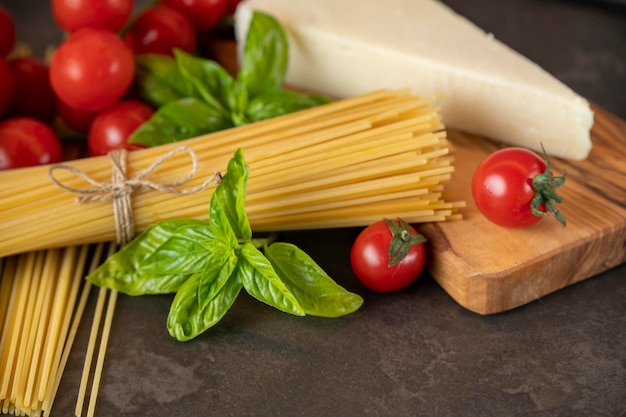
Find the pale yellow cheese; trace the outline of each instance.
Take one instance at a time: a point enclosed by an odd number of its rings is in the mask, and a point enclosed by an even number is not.
[[[235,32],[241,50],[253,10],[259,10],[274,16],[284,27],[288,37],[290,58],[286,80],[288,85],[339,98],[349,97],[384,88],[411,88],[414,93],[423,96],[439,95],[444,121],[448,127],[484,136],[509,144],[540,150],[542,142],[549,154],[575,160],[586,159],[591,148],[590,131],[593,121],[593,114],[587,101],[537,65],[482,30],[438,1],[421,0],[246,0],[239,5],[235,18]]]

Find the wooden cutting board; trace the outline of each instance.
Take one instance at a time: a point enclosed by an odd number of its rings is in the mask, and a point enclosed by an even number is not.
[[[447,188],[458,199],[464,199],[468,204],[463,213],[465,219],[461,221],[423,225],[420,230],[429,238],[432,249],[430,272],[442,287],[461,305],[479,314],[493,314],[514,308],[626,262],[626,123],[594,105],[595,124],[592,130],[593,149],[588,159],[579,163],[551,158],[554,174],[566,173],[567,179],[559,193],[565,201],[558,206],[569,222],[565,228],[553,218],[547,218],[526,229],[507,229],[492,224],[482,216],[473,203],[471,195],[471,177],[475,168],[482,159],[501,145],[478,137],[454,131],[447,132],[456,147],[455,173]]]
[[[588,278],[626,261],[626,122],[595,106],[595,124],[592,130],[593,149],[588,159],[579,163],[552,159],[555,174],[566,172],[567,180],[559,192],[565,200],[559,207],[569,223],[564,229],[556,219],[546,218],[526,230],[505,229],[490,223],[477,210],[472,201],[470,185],[472,173],[482,159],[501,145],[479,137],[449,130],[448,135],[455,146],[456,159],[453,180],[445,186],[450,193],[449,201],[465,200],[468,205],[463,211],[464,219],[459,221],[421,225],[419,230],[429,238],[431,252],[429,270],[438,283],[461,305],[479,314],[493,314],[511,309]],[[207,52],[223,65],[232,75],[236,74],[237,64],[234,41],[211,40],[206,46]]]

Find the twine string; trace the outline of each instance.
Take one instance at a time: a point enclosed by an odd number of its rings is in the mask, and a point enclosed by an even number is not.
[[[110,182],[104,182],[96,181],[80,169],[68,164],[55,164],[50,167],[48,173],[52,181],[59,187],[67,191],[78,194],[77,203],[101,200],[113,200],[114,219],[116,229],[117,243],[122,246],[128,244],[134,236],[134,224],[131,195],[136,190],[153,190],[176,195],[184,195],[197,193],[204,190],[212,183],[221,181],[221,174],[217,172],[200,185],[192,188],[177,188],[187,182],[196,174],[199,164],[197,155],[190,146],[182,145],[168,152],[154,162],[150,166],[131,178],[127,178],[127,169],[126,162],[127,150],[121,149],[112,151],[108,154],[112,169]],[[169,183],[160,183],[149,180],[148,177],[162,164],[176,154],[186,151],[192,160],[192,167],[185,177]],[[56,178],[54,173],[58,170],[68,171],[92,185],[92,188],[77,188],[66,185]]]

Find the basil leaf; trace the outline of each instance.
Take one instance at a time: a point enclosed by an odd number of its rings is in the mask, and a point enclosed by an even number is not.
[[[186,78],[180,73],[176,61],[171,57],[158,54],[143,54],[135,57],[136,67],[135,86],[140,97],[145,101],[156,107],[159,107],[182,98],[192,97],[201,98],[196,92],[193,83]]]
[[[226,116],[229,115],[229,105],[231,92],[234,81],[233,77],[220,65],[215,61],[195,56],[178,49],[174,49],[173,53],[180,72],[183,76],[193,84],[197,92],[207,105]]]
[[[241,126],[250,123],[251,121],[247,114],[248,102],[249,98],[247,89],[244,83],[237,79],[233,84],[231,92],[229,96],[229,107],[231,111],[231,118],[234,126]]]
[[[236,299],[242,288],[242,284],[237,275],[227,274],[232,264],[228,262],[219,269],[210,269],[204,273],[195,273],[181,286],[173,300],[167,320],[167,328],[171,336],[180,341],[187,341],[199,335],[217,323],[225,315]]]
[[[226,247],[214,247],[208,252],[210,261],[207,265],[201,278],[201,284],[198,292],[199,300],[210,300],[214,298],[232,274],[235,269],[238,262],[238,258],[234,249]]]
[[[170,220],[164,220],[150,227],[141,233],[122,249],[110,257],[94,271],[85,278],[96,285],[117,290],[128,295],[158,294],[171,293],[176,291],[189,276],[185,274],[173,274],[167,275],[155,274],[144,274],[141,268],[141,264],[164,244],[180,227],[205,224],[204,221],[192,219],[174,219]]]
[[[286,286],[294,295],[306,313],[312,315],[326,317],[337,317],[351,313],[359,309],[363,303],[363,299],[359,295],[349,292],[335,282],[303,251],[293,244],[275,242],[265,249],[265,253],[275,270]]]
[[[222,242],[226,245],[233,248],[239,248],[238,238],[234,231],[226,212],[223,209],[220,204],[220,193],[214,191],[211,197],[211,200],[209,212],[209,221],[213,230],[214,237]],[[216,191],[221,187],[221,184],[217,186]]]
[[[197,98],[184,98],[167,104],[159,108],[151,118],[145,122],[129,137],[128,142],[142,144],[148,146],[155,146],[182,140],[232,127],[232,123],[229,117],[209,106]]]
[[[245,161],[242,149],[240,148],[235,151],[234,155],[228,163],[227,170],[220,183],[216,188],[211,199],[210,212],[210,216],[214,218],[225,218],[238,239],[245,240],[250,240],[252,236],[251,228],[246,214],[245,207],[246,188],[249,171],[249,168]],[[221,220],[215,220],[216,225],[225,226]]]
[[[238,76],[246,86],[250,97],[255,97],[262,94],[280,89],[284,81],[288,62],[288,45],[286,36],[281,26],[272,16],[256,11],[253,15],[247,35],[240,68]]]
[[[301,110],[302,110],[328,103],[332,100],[322,96],[311,94],[305,94],[287,90],[279,90],[277,91],[267,92],[254,98],[250,103],[247,109],[247,115],[251,121],[258,121],[268,119]]]
[[[206,222],[204,224],[181,227],[150,256],[141,263],[140,268],[144,274],[190,274],[202,271],[208,262],[212,262],[209,255],[215,252],[223,252],[231,248],[216,238],[210,223]]]
[[[304,316],[305,312],[299,304],[297,300],[281,280],[274,270],[271,264],[263,254],[250,243],[245,243],[242,247],[239,256],[239,260],[235,272],[240,278],[246,291],[252,296],[257,299],[284,312],[299,316]]]

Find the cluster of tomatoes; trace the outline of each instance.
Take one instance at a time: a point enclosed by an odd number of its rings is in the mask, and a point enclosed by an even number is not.
[[[216,28],[226,17],[234,12],[239,0],[161,0],[148,6],[133,17],[134,0],[51,0],[54,18],[59,26],[67,35],[53,53],[49,64],[34,56],[10,56],[16,41],[15,24],[8,12],[0,5],[0,170],[58,162],[63,159],[63,150],[57,127],[87,137],[89,153],[93,156],[107,154],[111,149],[121,148],[134,149],[126,140],[137,127],[152,116],[154,109],[134,96],[131,89],[135,73],[135,55],[145,53],[172,54],[172,48],[178,48],[191,53],[196,51],[198,35]]]

